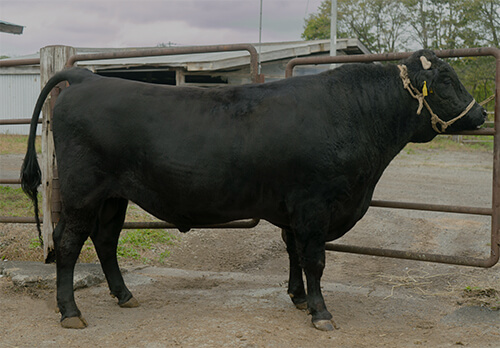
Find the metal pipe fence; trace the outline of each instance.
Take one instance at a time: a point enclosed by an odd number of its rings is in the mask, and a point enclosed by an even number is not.
[[[31,65],[40,65],[40,58],[34,58],[32,59],[10,59],[0,60],[0,67],[9,67]],[[30,124],[31,120],[24,118],[15,118],[11,119],[0,119],[0,126],[7,125],[17,125]],[[15,185],[21,183],[20,179],[6,179],[0,177],[0,185]],[[0,223],[4,222],[7,218],[0,216]],[[39,119],[38,123],[40,124],[43,122]]]
[[[493,165],[493,181],[492,208],[466,207],[449,205],[421,204],[406,202],[398,202],[378,200],[373,200],[370,206],[387,208],[408,209],[451,213],[472,214],[491,216],[491,244],[490,255],[487,259],[416,252],[365,247],[332,243],[326,243],[326,250],[413,260],[427,261],[441,263],[482,267],[491,267],[498,262],[500,250],[500,176],[500,127],[496,127],[456,133],[462,135],[494,136]],[[407,52],[403,53],[395,53],[349,56],[338,56],[334,57],[326,56],[293,59],[286,65],[286,78],[293,76],[293,68],[298,65],[348,63],[358,62],[365,63],[380,61],[392,61],[408,58],[412,53]],[[496,72],[495,109],[494,113],[495,125],[500,125],[500,48],[474,48],[472,49],[462,49],[435,51],[436,55],[441,58],[489,56],[496,57]]]

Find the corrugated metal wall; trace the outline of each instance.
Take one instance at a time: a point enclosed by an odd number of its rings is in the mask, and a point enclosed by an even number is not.
[[[1,88],[0,95],[0,119],[26,118],[30,119],[38,96],[40,92],[40,74],[0,74],[0,84]],[[29,125],[0,125],[0,134],[23,134],[27,135],[29,132]],[[38,126],[38,134],[41,134],[41,125]]]

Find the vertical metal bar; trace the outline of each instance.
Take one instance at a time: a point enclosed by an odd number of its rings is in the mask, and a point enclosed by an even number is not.
[[[263,8],[263,0],[260,0],[260,11],[259,30],[259,50],[258,69],[258,73],[260,76],[261,72],[261,61],[262,43],[262,26]]]
[[[337,44],[337,0],[332,0],[331,3],[331,12],[330,33],[330,56],[336,56],[337,54],[336,50]],[[333,69],[337,66],[335,64],[331,64],[329,69]]]
[[[493,208],[491,224],[492,231],[491,236],[491,265],[494,265],[499,260],[500,246],[500,168],[500,51],[498,48],[494,53],[496,60],[495,91],[495,105],[494,118],[495,126],[494,147],[492,195],[492,210]]]

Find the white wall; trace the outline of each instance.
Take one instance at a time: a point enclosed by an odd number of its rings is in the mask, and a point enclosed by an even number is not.
[[[5,119],[24,118],[31,119],[34,107],[40,91],[40,75],[35,73],[11,74],[5,74],[0,71],[0,119]],[[29,125],[0,125],[0,134],[22,134],[27,135],[29,132]],[[41,124],[38,127],[38,134],[41,134]]]

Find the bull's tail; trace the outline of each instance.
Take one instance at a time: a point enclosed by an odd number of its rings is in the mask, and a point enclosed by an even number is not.
[[[39,240],[43,243],[40,224],[38,202],[38,187],[41,183],[41,172],[37,157],[35,145],[36,136],[36,132],[39,116],[43,105],[48,95],[55,86],[61,82],[68,81],[70,84],[79,83],[93,75],[89,70],[74,68],[59,72],[52,77],[43,88],[39,96],[31,119],[27,150],[21,170],[21,185],[23,190],[29,197],[32,201],[34,205],[35,218],[39,235]]]

